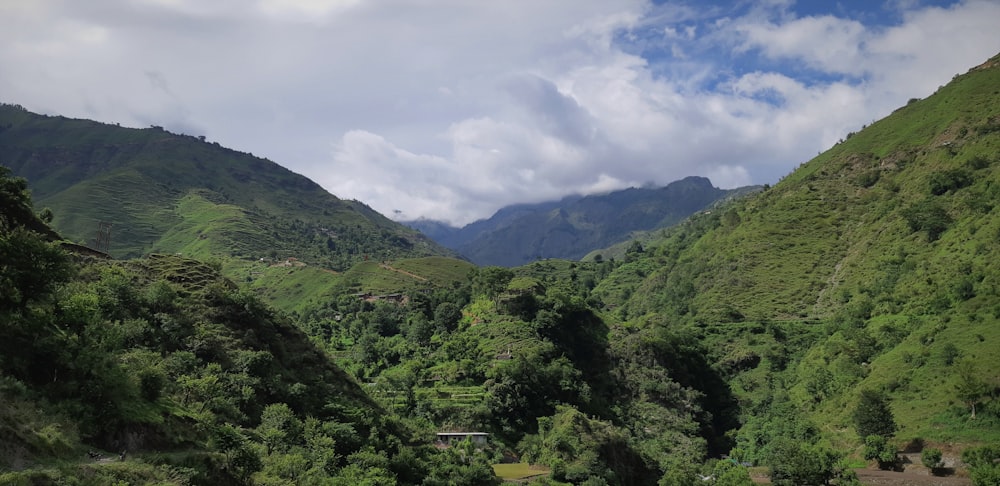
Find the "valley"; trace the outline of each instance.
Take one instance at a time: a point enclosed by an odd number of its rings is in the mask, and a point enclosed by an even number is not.
[[[996,484],[1000,474],[1000,335],[1000,217],[1000,60],[996,57],[842,140],[773,184],[727,195],[703,179],[678,182],[682,195],[665,198],[692,202],[682,215],[650,214],[630,205],[608,211],[601,223],[610,226],[631,210],[657,222],[575,247],[575,258],[540,258],[514,243],[538,228],[537,216],[570,221],[569,210],[542,208],[493,243],[519,258],[483,266],[356,201],[342,200],[276,163],[158,128],[133,129],[31,113],[13,104],[0,107],[0,319],[4,334],[0,350],[0,484],[500,484],[499,471],[539,484],[750,485],[765,479],[773,484],[911,484]],[[99,222],[113,223],[107,259],[72,249],[95,245]],[[437,445],[441,433],[487,433],[487,445],[468,439]],[[87,461],[86,451],[112,456],[127,450],[126,461]]]

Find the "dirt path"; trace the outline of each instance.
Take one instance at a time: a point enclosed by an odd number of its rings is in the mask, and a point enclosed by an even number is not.
[[[912,485],[917,486],[967,486],[971,485],[971,481],[968,477],[948,476],[935,476],[927,474],[922,474],[914,472],[901,472],[885,471],[874,469],[860,469],[856,471],[862,484],[869,485],[906,486]]]
[[[855,470],[861,483],[866,486],[971,486],[971,481],[968,477],[950,476],[939,477],[918,472],[897,472],[866,468]],[[765,476],[753,476],[753,481],[758,484],[770,484],[770,480]]]
[[[423,277],[401,269],[395,268],[385,263],[379,265],[384,269],[406,275],[421,281],[427,281],[428,279]]]

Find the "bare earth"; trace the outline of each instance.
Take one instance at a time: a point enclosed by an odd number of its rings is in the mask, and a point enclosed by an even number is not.
[[[921,474],[917,472],[901,472],[885,471],[874,469],[859,469],[855,471],[863,485],[907,486],[909,485],[920,486],[971,486],[971,479],[967,477],[951,476],[943,476],[939,477],[927,474]]]
[[[866,486],[971,486],[971,478],[952,475],[948,476],[934,476],[922,471],[896,472],[865,468],[867,469],[856,469],[855,471],[861,483]],[[752,475],[754,482],[758,484],[771,484],[767,476]]]

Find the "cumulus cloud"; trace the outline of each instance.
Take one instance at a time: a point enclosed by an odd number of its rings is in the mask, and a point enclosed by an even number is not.
[[[931,7],[907,0],[852,16],[839,10],[807,11],[791,0],[764,2],[668,2],[658,5],[645,0],[573,0],[488,2],[389,0],[200,1],[192,0],[39,0],[0,3],[0,97],[35,110],[139,126],[160,125],[268,157],[313,179],[340,197],[358,199],[389,216],[405,219],[428,217],[463,225],[511,203],[550,200],[572,193],[602,192],[647,183],[664,184],[689,175],[704,175],[723,187],[773,182],[835,141],[915,97],[927,95],[950,78],[1000,51],[1000,36],[994,26],[1000,3],[989,0],[967,0]]]

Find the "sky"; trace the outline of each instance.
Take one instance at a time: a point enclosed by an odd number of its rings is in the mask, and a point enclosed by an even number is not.
[[[488,216],[503,206],[641,186],[661,186],[690,175],[705,176],[721,188],[775,182],[846,135],[885,116],[912,98],[921,98],[1000,51],[1000,0],[689,1],[681,0],[0,0],[0,102],[21,104],[31,111],[138,127],[157,125],[267,158],[312,179],[340,198],[359,200],[395,220],[436,219],[460,226]]]

